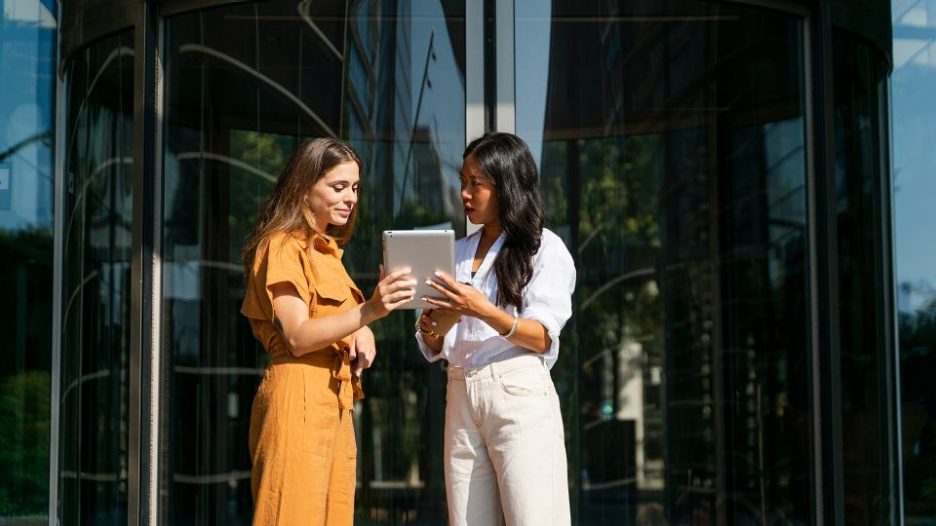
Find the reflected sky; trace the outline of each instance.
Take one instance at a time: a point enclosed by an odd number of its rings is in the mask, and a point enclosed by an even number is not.
[[[549,55],[552,19],[550,2],[520,2],[515,5],[516,16],[515,23],[516,61],[515,90],[516,96],[517,134],[527,142],[539,167],[542,155],[547,90],[542,88],[548,84]]]
[[[936,473],[936,400],[932,387],[932,372],[936,358],[933,326],[936,303],[936,238],[932,231],[934,196],[936,189],[936,149],[932,145],[936,120],[936,0],[892,0],[894,70],[890,79],[894,193],[894,218],[900,369],[900,405],[903,446],[903,495],[907,521],[924,523],[936,516],[936,504],[931,495]]]
[[[464,78],[459,70],[446,25],[446,19],[441,4],[436,1],[418,1],[412,3],[410,17],[401,17],[399,24],[408,24],[411,37],[410,56],[410,108],[417,108],[424,72],[426,77],[418,125],[429,127],[436,147],[442,157],[445,174],[454,178],[460,169],[464,147],[464,131],[465,113],[464,100],[452,100],[452,94],[465,92]],[[432,44],[433,55],[429,56],[430,33],[433,35]],[[426,68],[427,55],[430,60]]]
[[[52,159],[54,82],[55,4],[48,0],[8,0],[3,3],[3,12],[0,21],[0,85],[0,229],[10,230],[51,227],[52,209]]]
[[[936,239],[932,232],[933,205],[936,188],[936,150],[933,146],[933,131],[936,120],[936,105],[932,96],[936,91],[936,0],[893,0],[892,10],[894,27],[894,69],[891,79],[892,106],[895,229],[896,235],[895,244],[898,290],[898,308],[902,311],[916,310],[936,298]]]

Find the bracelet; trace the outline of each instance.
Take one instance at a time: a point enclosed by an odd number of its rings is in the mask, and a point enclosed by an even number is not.
[[[439,336],[440,335],[433,330],[429,330],[427,331],[422,329],[421,325],[418,320],[417,320],[415,324],[415,328],[416,328],[418,332],[422,333],[422,334],[438,338]]]
[[[507,332],[500,335],[506,339],[511,338],[516,332],[518,328],[519,320],[518,316],[514,316],[513,323],[511,329]]]

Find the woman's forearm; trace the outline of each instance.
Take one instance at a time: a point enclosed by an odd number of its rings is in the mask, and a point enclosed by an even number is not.
[[[546,352],[551,347],[551,339],[546,328],[538,321],[529,319],[517,318],[517,330],[508,338],[509,341],[521,347],[540,353]],[[507,334],[513,328],[514,317],[506,312],[497,308],[493,308],[490,313],[486,313],[481,319],[501,335]]]
[[[369,304],[365,302],[347,311],[340,313],[320,318],[309,318],[299,324],[292,330],[282,331],[293,356],[299,356],[323,349],[357,331],[377,319]]]
[[[292,355],[299,356],[325,348],[378,319],[388,315],[391,311],[413,298],[415,282],[408,278],[406,268],[384,276],[378,284],[372,297],[360,304],[344,312],[319,318],[309,318],[309,306],[297,292],[295,286],[290,283],[277,283],[271,287],[276,326],[286,341]]]

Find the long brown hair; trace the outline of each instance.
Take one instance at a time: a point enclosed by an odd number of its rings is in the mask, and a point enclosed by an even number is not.
[[[520,312],[523,306],[523,291],[533,277],[533,257],[540,248],[545,218],[545,211],[536,164],[526,143],[516,135],[500,132],[486,134],[470,143],[464,153],[464,157],[473,156],[480,171],[493,180],[500,207],[500,222],[505,238],[493,265],[498,286],[497,303],[502,306],[515,305]]]
[[[318,138],[304,142],[295,149],[280,175],[272,191],[260,209],[256,225],[243,247],[242,258],[246,277],[250,275],[257,250],[275,233],[292,234],[310,241],[316,233],[331,235],[340,244],[346,244],[356,225],[358,207],[354,206],[347,222],[342,226],[328,225],[326,232],[317,232],[314,216],[308,204],[308,198],[314,184],[335,166],[348,162],[356,162],[360,170],[363,164],[356,152],[347,144],[331,138]]]

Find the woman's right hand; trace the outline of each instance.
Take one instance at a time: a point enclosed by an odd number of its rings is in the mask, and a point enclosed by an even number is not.
[[[423,341],[434,353],[438,353],[441,349],[443,344],[443,337],[436,330],[438,323],[432,319],[433,309],[424,309],[417,321],[416,325],[416,329],[421,333]]]
[[[434,337],[443,338],[452,328],[457,323],[461,320],[462,316],[455,312],[444,309],[432,309],[428,308],[423,310],[418,322],[417,328],[425,335],[427,334]]]
[[[431,338],[435,339],[441,336],[434,330],[438,323],[433,320],[431,315],[433,309],[427,309],[429,308],[423,310],[416,323],[416,328],[422,333],[424,338]]]
[[[381,278],[376,287],[372,296],[367,302],[376,318],[386,317],[390,312],[408,302],[414,298],[417,281],[410,275],[411,269],[407,268],[396,271],[384,276],[384,271],[381,266]]]

